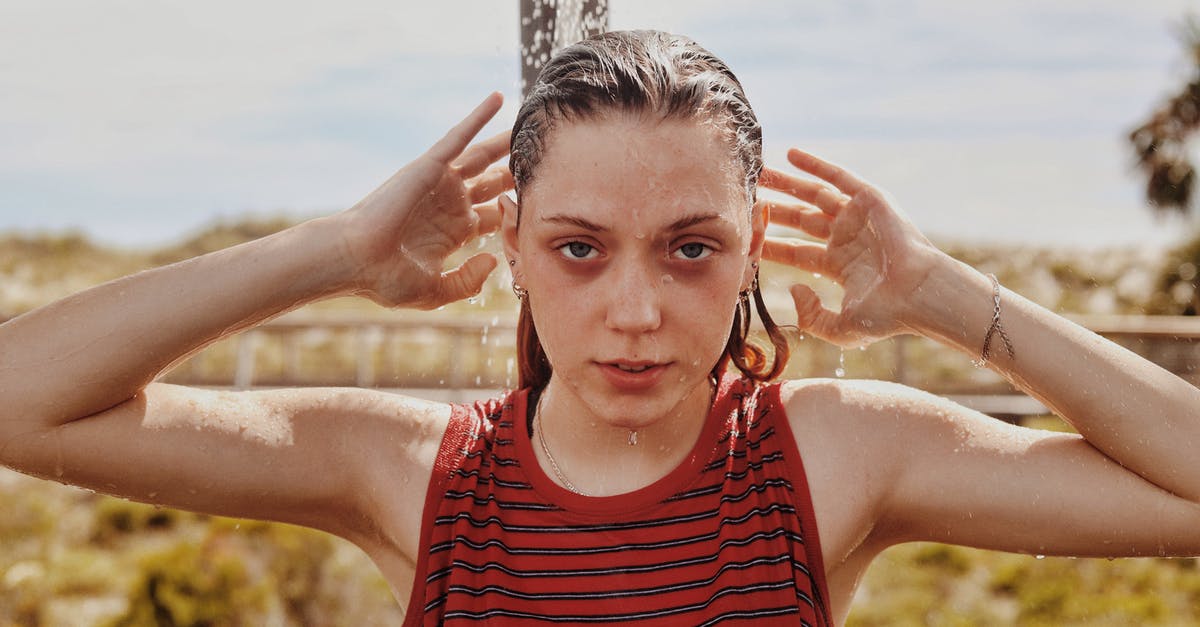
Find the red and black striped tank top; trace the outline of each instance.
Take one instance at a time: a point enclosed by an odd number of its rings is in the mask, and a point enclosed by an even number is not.
[[[526,390],[471,405],[456,405],[440,448],[424,508],[419,560],[405,625],[584,623],[656,625],[770,624],[819,626],[830,625],[827,590],[812,507],[802,462],[779,397],[779,384],[763,386],[727,375],[720,383],[707,423],[690,455],[671,473],[645,488],[617,496],[586,497],[565,490],[547,476],[536,461],[531,443]]]

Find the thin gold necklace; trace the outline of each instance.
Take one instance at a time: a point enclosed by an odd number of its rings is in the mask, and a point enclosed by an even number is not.
[[[544,435],[541,423],[541,409],[544,398],[544,392],[539,395],[532,424],[532,428],[535,432],[541,448],[551,465],[552,469],[562,485],[572,492],[584,496],[592,496],[577,488],[564,474],[550,450]],[[709,412],[714,401],[717,385],[716,378],[709,376],[710,389]],[[637,431],[631,429],[629,439],[630,446],[637,444]]]
[[[584,496],[590,496],[590,495],[578,489],[565,475],[557,463],[548,446],[540,422],[540,412],[544,395],[539,395],[533,422],[533,428],[537,435],[541,447],[549,462],[556,476],[565,488],[572,492]]]

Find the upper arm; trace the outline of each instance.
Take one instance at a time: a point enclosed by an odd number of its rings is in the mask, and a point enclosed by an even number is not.
[[[881,490],[874,533],[890,544],[918,539],[1015,552],[1082,556],[1200,555],[1200,505],[1173,495],[1105,456],[1079,435],[1029,429],[1004,423],[936,396],[895,385],[865,386],[851,393],[863,397],[856,405],[879,408],[875,416],[859,418],[876,429],[878,450],[870,456],[888,467],[886,486]]]
[[[396,492],[384,499],[415,500],[417,528],[425,483],[412,477],[428,477],[436,447],[449,412],[448,406],[360,389],[307,389],[240,392],[214,391],[155,383],[127,401],[101,413],[46,430],[23,434],[8,441],[0,455],[6,464],[24,472],[136,500],[214,514],[289,522],[318,528],[354,539],[368,533],[379,533],[381,502],[374,498],[385,473],[392,473]]]

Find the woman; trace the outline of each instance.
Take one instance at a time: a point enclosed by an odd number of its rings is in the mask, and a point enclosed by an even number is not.
[[[761,167],[761,131],[737,81],[723,63],[687,39],[654,32],[612,33],[571,47],[548,64],[519,113],[511,138],[511,169],[490,166],[510,151],[507,135],[468,144],[501,104],[494,94],[433,147],[352,208],[257,241],[114,281],[33,311],[0,327],[0,384],[8,414],[0,426],[0,461],[17,470],[143,501],[206,512],[300,523],[348,538],[369,553],[407,606],[409,624],[554,620],[580,622],[841,624],[863,570],[883,548],[905,541],[930,540],[1025,553],[1091,556],[1200,554],[1200,469],[1190,462],[1200,439],[1200,392],[1184,381],[1000,287],[993,280],[937,250],[903,219],[884,194],[843,169],[794,149],[787,158],[805,177]],[[477,292],[497,261],[483,253],[444,273],[445,257],[474,238],[499,228],[521,306],[521,390],[475,406],[451,406],[362,389],[216,392],[151,382],[160,371],[216,340],[319,298],[356,294],[390,307],[434,308]],[[880,382],[807,380],[765,383],[779,374],[788,351],[758,294],[759,263],[767,259],[827,275],[846,289],[840,312],[830,311],[807,287],[793,286],[799,329],[845,347],[904,333],[930,336],[985,362],[1076,425],[1080,436],[1015,428],[922,392]],[[776,347],[772,356],[745,344],[752,299]],[[818,241],[778,240],[765,236],[768,222],[800,228]],[[795,203],[754,202],[758,186],[791,194]]]

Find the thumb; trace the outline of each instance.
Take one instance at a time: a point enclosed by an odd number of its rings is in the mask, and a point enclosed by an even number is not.
[[[442,273],[438,292],[442,303],[452,302],[473,296],[479,293],[486,278],[497,265],[496,257],[489,253],[480,253],[470,258],[458,267],[452,270]]]
[[[837,343],[835,339],[838,315],[834,312],[824,307],[818,295],[809,286],[802,284],[795,284],[789,290],[795,303],[797,314],[797,326],[802,330],[832,343]]]

